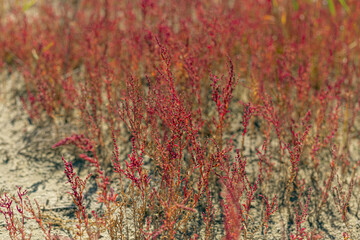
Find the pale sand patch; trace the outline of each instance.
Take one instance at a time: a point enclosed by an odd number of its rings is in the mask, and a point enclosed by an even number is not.
[[[44,215],[49,215],[55,218],[69,219],[69,216],[73,216],[75,208],[74,209],[73,201],[67,192],[71,190],[70,184],[66,184],[67,179],[64,173],[63,164],[60,153],[50,148],[55,142],[57,137],[54,133],[54,126],[49,126],[37,127],[31,124],[19,98],[14,92],[21,90],[21,85],[20,76],[16,74],[9,75],[2,72],[0,81],[1,85],[0,100],[0,194],[6,193],[15,194],[18,186],[27,191],[29,197],[35,207],[34,198],[38,201]],[[84,178],[87,176],[87,171],[84,167],[84,162],[77,160],[70,156],[65,156],[67,160],[72,160],[74,167],[74,171]],[[28,231],[32,233],[32,239],[43,239],[43,233],[36,223],[26,224]],[[5,227],[4,217],[1,213],[0,218],[0,239],[10,239],[7,231]],[[87,188],[86,202],[92,205],[96,202],[96,190]],[[58,226],[53,226],[53,233],[69,236]]]

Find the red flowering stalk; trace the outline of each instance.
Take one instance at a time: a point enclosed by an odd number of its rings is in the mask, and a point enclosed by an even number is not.
[[[26,190],[22,192],[20,187],[18,190],[19,203],[21,204],[17,205],[16,206],[17,211],[21,216],[20,220],[18,220],[15,216],[15,214],[12,205],[14,199],[10,197],[5,194],[3,198],[2,196],[0,199],[0,211],[3,215],[5,219],[6,224],[5,228],[8,230],[10,238],[13,239],[18,239],[18,235],[21,235],[22,240],[23,239],[30,239],[31,237],[31,233],[30,235],[25,232],[25,219],[23,201],[22,197],[26,194]]]
[[[73,167],[71,162],[66,162],[63,156],[62,159],[64,163],[65,169],[64,171],[68,179],[68,183],[70,183],[71,184],[72,192],[68,192],[71,196],[72,197],[74,202],[77,207],[76,214],[77,220],[78,218],[78,223],[76,226],[78,230],[79,231],[75,234],[81,239],[83,235],[82,225],[84,222],[85,226],[85,229],[89,229],[89,221],[88,216],[86,212],[86,205],[84,205],[84,198],[83,193],[85,189],[85,186],[87,181],[91,175],[91,174],[88,175],[85,180],[83,180],[78,176],[75,175],[77,174],[73,171]]]
[[[225,173],[221,176],[221,180],[224,187],[222,195],[223,194],[224,201],[221,203],[224,210],[224,220],[226,239],[238,239],[241,235],[246,239],[255,233],[250,231],[250,224],[249,220],[253,220],[250,214],[250,211],[252,203],[255,198],[255,193],[257,190],[260,183],[261,173],[258,176],[256,181],[252,185],[248,179],[246,171],[246,158],[242,158],[238,149],[236,159],[236,160],[231,167],[226,164],[221,165],[220,168]],[[277,197],[273,197],[273,203],[269,204],[266,198],[262,196],[266,204],[266,210],[265,217],[262,224],[267,228],[270,216],[276,211],[277,207],[275,207]]]
[[[143,159],[144,149],[140,149],[140,154],[137,153],[138,151],[136,147],[135,140],[133,137],[132,142],[133,147],[132,149],[132,153],[127,156],[130,161],[125,160],[126,168],[124,169],[122,168],[121,163],[119,157],[118,147],[116,141],[114,133],[113,135],[113,141],[115,150],[114,151],[113,160],[114,171],[125,176],[127,178],[136,186],[141,193],[144,200],[146,198],[147,190],[150,180],[150,175],[149,177],[143,168]]]
[[[322,192],[321,195],[321,199],[317,209],[317,214],[316,212],[317,217],[323,206],[326,202],[328,198],[329,194],[329,193],[331,190],[332,183],[336,174],[337,169],[336,166],[335,162],[336,162],[337,153],[334,151],[333,152],[333,158],[330,164],[331,170],[331,171],[328,178],[324,183],[325,184],[325,188],[323,189],[320,188]]]
[[[215,135],[219,144],[221,150],[222,148],[222,144],[223,130],[225,122],[225,117],[229,111],[230,104],[232,97],[233,92],[238,82],[235,78],[233,64],[230,58],[228,58],[229,62],[228,69],[228,77],[224,87],[220,87],[219,83],[222,78],[220,79],[215,75],[211,75],[211,79],[212,95],[213,102],[216,104],[217,110],[218,115],[217,120],[213,119],[216,127],[216,133]]]
[[[280,118],[279,110],[277,109],[276,109],[271,97],[266,94],[263,95],[265,96],[260,96],[262,101],[262,105],[260,106],[259,107],[259,113],[269,124],[270,127],[271,125],[275,128],[275,132],[278,139],[279,149],[279,157],[280,163],[283,163],[282,157],[283,155],[283,135],[282,137],[284,123],[283,122],[285,119]]]
[[[37,210],[36,208],[35,210],[28,196],[26,196],[27,192],[26,190],[22,191],[20,186],[18,188],[17,197],[14,196],[10,197],[5,193],[4,197],[0,196],[0,213],[4,216],[6,224],[5,228],[8,230],[10,238],[14,240],[19,239],[31,239],[32,234],[26,231],[26,223],[30,220],[34,220],[36,222],[43,232],[46,240],[51,240],[54,238],[51,234],[51,224],[47,227],[44,226],[44,220],[41,213],[40,207],[37,201],[35,200]],[[15,213],[12,206],[14,202],[15,204],[16,210]],[[16,217],[18,213],[21,217]]]
[[[94,143],[89,139],[84,136],[83,134],[79,135],[78,134],[74,134],[70,137],[68,137],[61,140],[57,143],[52,146],[53,149],[63,145],[74,145],[79,148],[87,152],[93,152],[94,154],[95,148]]]
[[[182,95],[175,84],[175,79],[170,68],[170,57],[166,47],[161,44],[158,39],[158,44],[160,48],[160,53],[163,63],[161,68],[157,68],[159,76],[158,80],[160,84],[156,86],[152,85],[149,93],[154,105],[147,105],[149,115],[157,118],[158,122],[152,120],[151,131],[151,139],[155,145],[156,150],[152,150],[150,153],[160,171],[156,173],[161,179],[159,189],[153,190],[154,194],[153,206],[160,209],[163,209],[164,213],[161,217],[163,223],[162,227],[158,228],[158,233],[170,238],[174,238],[179,226],[185,225],[189,218],[191,212],[184,213],[184,209],[178,206],[187,205],[192,209],[199,200],[192,189],[187,189],[187,185],[183,185],[183,183],[191,180],[191,175],[194,171],[196,167],[193,163],[184,161],[185,154],[190,146],[191,141],[195,143],[197,132],[194,128],[192,121],[191,107],[187,106]]]
[[[308,197],[307,195],[307,200],[304,206],[303,205],[300,200],[300,199],[302,195],[304,186],[302,186],[301,191],[301,192],[298,197],[299,199],[299,205],[300,209],[295,208],[295,216],[296,230],[296,234],[290,233],[291,240],[302,240],[306,238],[307,240],[309,237],[309,233],[305,231],[307,229],[301,226],[305,221],[308,214],[308,208],[310,200],[311,192],[311,187],[309,190]],[[301,215],[299,215],[299,214],[299,209],[301,213]]]
[[[274,164],[270,162],[271,157],[267,156],[268,143],[269,139],[265,140],[261,148],[261,152],[257,147],[256,150],[256,154],[259,160],[260,171],[261,177],[263,169],[267,174],[267,176],[268,180],[272,172],[273,166]],[[263,167],[263,164],[265,164],[265,167]],[[263,178],[261,178],[261,181],[263,181]]]
[[[337,174],[337,186],[333,186],[333,196],[335,204],[347,229],[348,229],[348,233],[351,237],[353,240],[351,228],[348,221],[347,217],[347,213],[349,210],[349,205],[350,199],[352,196],[354,186],[356,181],[355,182],[355,177],[356,169],[359,165],[360,161],[358,161],[353,168],[353,172],[351,178],[351,180],[348,187],[347,194],[344,190],[342,184],[339,179],[339,177]]]
[[[110,203],[115,201],[111,195],[108,195],[108,189],[109,179],[104,173],[100,166],[99,160],[96,154],[94,142],[87,138],[83,135],[77,135],[75,134],[70,137],[65,138],[52,146],[52,149],[63,145],[67,145],[71,144],[87,152],[91,152],[93,157],[90,157],[86,154],[80,154],[79,156],[90,163],[91,165],[96,167],[96,173],[97,171],[96,180],[97,184],[100,190],[99,195],[98,201],[104,203],[110,209]]]
[[[265,226],[264,234],[266,237],[269,222],[270,220],[271,215],[272,215],[277,211],[278,207],[278,199],[276,195],[274,197],[272,200],[272,202],[270,205],[268,200],[265,196],[261,195],[258,195],[262,197],[266,204],[266,205],[265,215],[261,224]]]
[[[243,156],[244,145],[245,139],[245,134],[247,133],[247,129],[248,127],[249,121],[253,114],[256,113],[257,109],[256,107],[252,106],[252,104],[250,102],[246,104],[244,103],[242,103],[244,107],[244,112],[242,118],[242,124],[244,128],[242,135],[241,148],[240,153],[241,151],[241,156]]]
[[[290,174],[289,179],[287,183],[286,189],[285,200],[289,207],[290,195],[290,194],[293,188],[293,183],[296,182],[297,178],[299,161],[303,150],[304,144],[306,138],[309,133],[311,126],[309,123],[311,114],[310,111],[309,111],[304,118],[302,122],[302,124],[305,128],[303,133],[299,132],[295,132],[293,128],[294,124],[294,122],[290,129],[293,138],[292,143],[292,147],[291,148],[290,143],[285,146],[288,151],[290,155],[290,160],[291,164],[290,169]]]

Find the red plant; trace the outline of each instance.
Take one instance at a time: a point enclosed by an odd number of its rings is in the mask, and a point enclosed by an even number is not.
[[[18,186],[17,197],[13,196],[10,197],[6,194],[0,197],[0,213],[5,217],[5,221],[6,225],[5,227],[8,231],[11,239],[31,239],[32,234],[26,230],[26,223],[30,220],[34,220],[38,225],[42,231],[46,240],[52,240],[54,236],[51,233],[51,224],[47,227],[46,227],[42,217],[40,206],[36,200],[35,201],[37,210],[36,208],[35,210],[28,196],[26,196],[27,192],[26,190],[22,191],[20,186],[19,188]],[[14,211],[12,204],[14,203],[16,207],[16,211]],[[19,213],[19,217],[17,216]]]
[[[9,3],[9,9],[1,9],[0,66],[11,72],[18,71],[24,84],[18,94],[31,123],[39,125],[46,121],[54,122],[58,134],[64,124],[72,126],[76,133],[57,142],[53,148],[72,144],[81,151],[79,156],[89,164],[89,171],[93,173],[99,190],[98,201],[106,206],[104,214],[94,212],[94,221],[90,220],[85,210],[84,193],[85,183],[74,172],[71,163],[64,160],[65,172],[72,187],[71,195],[77,208],[77,231],[80,237],[86,230],[90,236],[96,238],[102,229],[108,229],[112,238],[180,239],[217,238],[216,233],[223,232],[228,239],[249,238],[273,234],[274,224],[270,218],[283,208],[288,210],[288,219],[284,219],[284,228],[295,219],[296,233],[287,234],[283,229],[284,238],[318,238],[317,229],[323,226],[320,215],[330,212],[328,192],[333,189],[335,203],[349,234],[348,205],[357,190],[354,176],[347,176],[354,159],[354,147],[358,138],[359,94],[359,33],[358,28],[360,4],[358,0],[338,1],[263,1],[190,1],[141,0],[131,1],[101,0],[83,0],[61,3],[44,1],[22,6],[19,1]],[[12,197],[2,197],[2,214],[6,216],[7,228],[12,238],[29,236],[24,230],[26,211],[39,223],[38,213],[28,208],[19,190],[18,210],[11,210]],[[304,205],[299,199],[300,208],[294,208],[294,198],[302,196],[304,187],[314,189]],[[347,193],[343,182],[332,185],[338,166],[343,177],[350,178]],[[315,226],[310,230],[304,227],[307,220]],[[16,213],[20,220],[17,224]]]
[[[308,215],[308,209],[310,200],[311,192],[311,187],[309,190],[308,196],[305,205],[302,204],[300,199],[302,195],[303,191],[303,185],[301,191],[301,192],[298,197],[299,201],[299,207],[301,208],[298,210],[296,207],[295,210],[295,218],[296,230],[296,234],[291,233],[290,236],[292,240],[301,240],[307,238],[308,240],[310,236],[308,232],[306,232],[306,228],[305,228],[301,226],[305,221],[305,220]],[[301,216],[298,211],[299,211],[300,209]]]
[[[86,207],[84,203],[84,198],[83,193],[85,189],[85,186],[87,181],[91,175],[91,174],[88,175],[85,180],[83,180],[78,176],[75,175],[77,174],[73,171],[73,167],[71,162],[66,162],[66,161],[63,157],[62,161],[63,160],[65,166],[65,170],[64,172],[68,179],[68,183],[70,183],[71,184],[72,192],[69,192],[73,199],[74,203],[77,207],[76,216],[78,220],[78,224],[76,226],[78,230],[77,235],[81,238],[83,234],[82,227],[82,223],[86,224],[85,225],[85,229],[89,231],[89,221],[88,216],[86,212]]]

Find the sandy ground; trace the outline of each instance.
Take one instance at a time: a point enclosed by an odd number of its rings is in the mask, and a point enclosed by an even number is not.
[[[1,76],[0,109],[0,194],[6,193],[15,194],[18,186],[27,191],[29,198],[32,200],[36,199],[42,209],[44,214],[55,219],[59,217],[66,219],[74,215],[74,209],[73,202],[67,191],[71,190],[70,185],[65,184],[67,180],[63,169],[63,165],[60,152],[50,148],[59,137],[54,132],[53,126],[43,126],[40,128],[32,124],[24,110],[20,98],[15,96],[16,91],[19,90],[21,85],[17,74],[8,75],[4,72]],[[74,170],[82,177],[87,176],[87,171],[84,171],[84,162],[75,160],[69,156],[65,156],[67,160],[71,160],[74,166]],[[36,224],[29,222],[27,231],[32,233],[32,239],[44,239],[43,234]],[[10,239],[6,229],[3,215],[0,215],[0,239]],[[88,203],[93,203],[96,196],[94,189],[87,189],[90,196],[86,196]],[[54,233],[62,234],[64,231],[59,230],[59,226],[53,225]],[[66,134],[66,127],[64,131]]]
[[[53,125],[45,125],[40,127],[33,125],[24,111],[20,99],[15,94],[22,89],[20,78],[17,74],[8,75],[2,72],[0,82],[0,194],[7,193],[15,194],[18,185],[26,189],[31,200],[37,199],[45,217],[50,217],[56,222],[56,218],[71,219],[74,215],[74,208],[71,197],[66,192],[70,190],[70,186],[66,182],[61,156],[62,152],[50,148],[61,136],[57,135]],[[319,227],[318,231],[322,238],[313,239],[343,239],[342,233],[347,230],[340,218],[331,196],[330,204],[326,206],[326,210],[321,214],[320,219],[317,223]],[[294,232],[294,226],[288,226],[285,208],[279,208],[270,221],[267,239],[288,239],[290,231]],[[359,201],[360,197],[357,184],[350,202],[349,211],[349,225],[352,230],[354,239],[360,239]],[[75,159],[69,154],[64,157],[73,162],[75,171],[83,178],[88,174],[84,161]],[[87,191],[86,200],[91,208],[96,205],[96,188],[91,187],[95,185],[91,183]],[[36,224],[30,222],[27,226],[27,231],[32,233],[32,239],[44,239],[43,234]],[[0,239],[10,239],[5,227],[4,217],[0,214]],[[53,229],[56,234],[69,236],[66,227],[54,224]],[[71,126],[61,126],[61,134],[65,136],[71,134]],[[248,151],[259,140],[255,140],[246,143]],[[353,148],[354,160],[359,154],[358,148]],[[255,220],[259,221],[262,217],[260,213],[254,213]],[[264,239],[259,232],[252,239]],[[275,193],[279,189],[268,189],[268,194]],[[307,219],[303,226],[308,227],[310,223]],[[111,239],[106,234],[100,239]],[[217,239],[221,239],[220,231]],[[75,225],[69,221],[68,225]]]
[[[51,134],[43,129],[38,129],[33,125],[31,125],[27,117],[24,113],[20,99],[14,96],[14,91],[9,91],[16,89],[17,80],[18,76],[14,75],[8,77],[4,72],[2,79],[0,109],[0,191],[14,194],[18,186],[28,191],[28,195],[31,199],[36,198],[41,206],[48,209],[65,208],[71,207],[70,198],[64,194],[64,189],[66,193],[66,186],[64,186],[65,179],[61,167],[59,159],[54,158],[54,153],[49,153],[48,148],[50,143],[46,141],[42,141],[46,135]],[[0,239],[8,239],[8,234],[5,228],[3,216],[1,216]],[[41,235],[34,234],[33,239],[41,239]]]

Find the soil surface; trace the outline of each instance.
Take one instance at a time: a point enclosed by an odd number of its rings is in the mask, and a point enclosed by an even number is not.
[[[61,133],[55,129],[54,124],[43,125],[40,127],[32,123],[25,111],[24,111],[22,103],[17,93],[22,90],[21,85],[21,80],[18,74],[9,74],[5,72],[1,74],[0,85],[0,193],[16,194],[18,187],[21,187],[21,191],[27,190],[27,194],[33,206],[37,206],[33,199],[36,199],[43,213],[43,217],[57,223],[61,219],[69,220],[74,218],[75,208],[71,196],[67,193],[71,188],[64,173],[62,155],[73,163],[74,171],[82,178],[86,178],[88,172],[85,168],[83,160],[75,159],[70,155],[51,148],[59,139],[67,134],[71,134],[71,125],[65,126],[61,126]],[[35,222],[30,222],[26,224],[26,231],[33,234],[31,239],[44,239],[43,233]],[[70,236],[66,229],[70,226],[75,227],[75,222],[68,221],[68,226],[53,224],[52,228],[52,232],[61,236]],[[93,208],[96,201],[96,189],[90,187],[87,188],[86,203]],[[6,224],[3,215],[0,215],[0,239],[10,239],[8,232],[5,228]]]
[[[34,198],[37,200],[45,218],[53,221],[53,232],[60,236],[71,236],[67,230],[69,226],[75,227],[75,222],[69,221],[74,218],[75,207],[71,198],[67,192],[71,190],[64,173],[62,155],[68,160],[73,162],[75,172],[83,178],[89,173],[83,160],[73,158],[74,154],[54,150],[50,147],[60,139],[71,134],[74,128],[70,124],[56,127],[53,124],[38,126],[31,121],[25,111],[18,95],[23,89],[20,76],[16,73],[10,74],[4,71],[1,75],[0,84],[0,193],[15,194],[18,186],[27,191],[29,197],[35,206]],[[331,200],[317,223],[319,227],[317,235],[312,239],[343,239],[343,232],[348,231],[340,216],[331,195]],[[296,231],[294,224],[289,226],[286,208],[280,208],[271,218],[268,231],[267,239],[289,239],[290,233]],[[356,183],[349,207],[348,224],[352,232],[353,239],[360,239],[359,199],[360,199],[358,183]],[[96,202],[96,189],[94,180],[90,179],[85,198],[90,208],[101,208]],[[44,239],[42,231],[36,223],[28,223],[26,231],[32,234],[32,239]],[[4,217],[0,214],[0,239],[10,239],[6,228]],[[254,140],[245,143],[245,148],[248,152],[262,139]],[[262,216],[260,211],[254,210],[253,216],[255,221],[261,221]],[[353,148],[352,158],[356,159],[359,155],[359,149]],[[259,230],[252,239],[265,239]],[[61,219],[69,220],[67,225],[55,223]],[[309,227],[311,222],[309,218],[304,222],[303,227]],[[276,193],[277,189],[267,189],[270,196]],[[108,235],[103,235],[99,239],[110,239]],[[219,231],[217,239],[221,239],[223,233]],[[217,225],[221,226],[221,218]],[[256,171],[255,167],[249,169]]]

